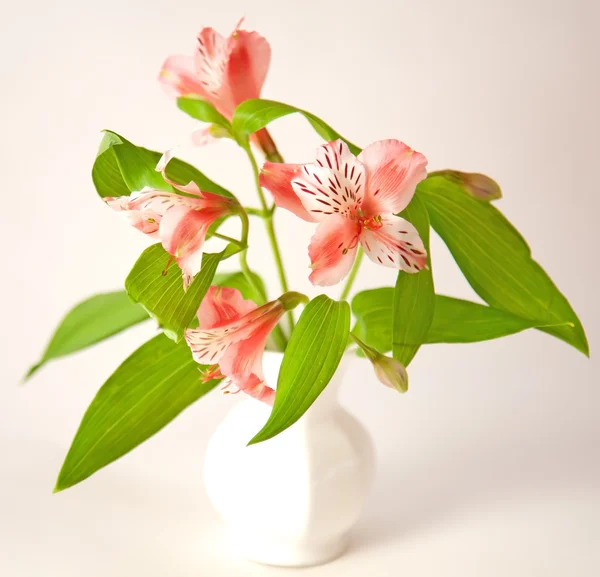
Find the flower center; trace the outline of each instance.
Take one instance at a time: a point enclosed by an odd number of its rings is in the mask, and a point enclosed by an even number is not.
[[[382,218],[380,215],[369,217],[362,217],[362,216],[358,218],[358,224],[363,228],[369,230],[378,230],[383,227]]]

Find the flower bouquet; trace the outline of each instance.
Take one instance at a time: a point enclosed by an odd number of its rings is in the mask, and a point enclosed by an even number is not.
[[[153,242],[140,256],[125,281],[125,290],[93,296],[71,309],[57,329],[40,361],[30,370],[29,375],[49,361],[83,349],[143,321],[155,322],[160,333],[127,357],[98,392],[84,416],[59,475],[55,491],[72,487],[136,447],[213,389],[247,397],[265,419],[243,442],[244,449],[259,459],[258,447],[272,445],[306,420],[337,371],[343,356],[355,353],[373,366],[373,378],[403,394],[408,390],[407,367],[422,345],[433,343],[469,343],[502,337],[528,329],[543,331],[589,354],[583,326],[564,296],[532,256],[527,243],[493,203],[501,197],[500,187],[488,176],[452,170],[427,171],[426,156],[397,139],[378,140],[361,149],[315,115],[294,106],[259,98],[270,63],[270,45],[257,33],[241,29],[241,22],[226,39],[210,27],[200,31],[193,55],[167,57],[158,78],[173,96],[179,108],[202,125],[191,133],[191,147],[230,138],[244,151],[255,175],[256,199],[242,198],[176,157],[177,147],[160,153],[140,147],[113,131],[105,131],[92,171],[93,183],[102,201]],[[322,288],[341,284],[339,300],[322,294],[312,299],[290,289],[276,231],[277,213],[284,210],[314,225],[313,237],[297,241],[307,244],[311,283]],[[430,228],[442,238],[466,278],[486,305],[436,294],[429,245]],[[267,128],[270,123],[289,114],[301,114],[324,142],[315,152],[308,150],[301,164],[286,164]],[[269,296],[260,275],[247,264],[249,223],[266,228],[281,287]],[[389,286],[351,295],[354,280],[371,266],[389,269]],[[265,349],[279,352],[280,369],[265,376],[263,356]],[[223,234],[221,226],[232,218],[240,222],[237,236]],[[230,258],[240,263],[238,272],[220,272],[219,266]]]

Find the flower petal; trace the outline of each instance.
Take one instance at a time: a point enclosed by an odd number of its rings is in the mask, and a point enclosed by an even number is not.
[[[208,364],[217,363],[227,348],[235,343],[249,338],[265,324],[273,318],[277,318],[276,324],[286,310],[280,301],[271,301],[257,308],[251,309],[242,316],[237,317],[226,324],[221,324],[217,327],[211,328],[189,329],[185,331],[185,338],[192,351],[194,359],[201,364]]]
[[[412,273],[422,270],[426,265],[427,255],[422,241],[415,227],[403,218],[392,215],[386,215],[381,218],[381,226],[378,230],[363,229],[360,236],[360,241],[366,253],[373,262],[392,268],[399,269]]]
[[[394,214],[402,211],[408,205],[414,194],[416,185],[426,177],[427,159],[421,154],[413,150],[405,144],[397,140],[382,140],[374,143],[365,148],[357,158],[365,166],[367,174],[367,190],[362,207],[364,212],[368,217],[387,213]]]
[[[255,32],[236,29],[229,38],[228,44],[229,54],[224,73],[223,93],[227,92],[234,107],[249,99],[259,98],[269,67],[271,56],[271,49],[265,38]]]
[[[355,259],[360,228],[356,223],[338,214],[329,216],[319,224],[309,246],[309,254],[313,271],[309,278],[314,285],[329,286],[336,284],[346,276],[350,270]]]
[[[274,309],[263,317],[255,329],[248,337],[229,346],[219,362],[219,367],[222,373],[227,376],[233,388],[243,391],[247,394],[272,405],[274,398],[274,391],[265,384],[262,364],[262,359],[267,339],[272,331],[279,321],[284,312],[283,306]]]
[[[205,91],[198,78],[194,64],[194,60],[192,56],[174,55],[167,58],[164,63],[159,74],[159,80],[170,94],[174,96],[182,96],[190,94],[197,94],[205,97]]]
[[[292,187],[305,208],[316,220],[321,221],[329,215],[338,214],[351,218],[355,217],[362,203],[365,189],[365,171],[363,166],[351,152],[343,141],[337,140],[321,146],[317,152],[317,159],[315,163],[304,165],[296,178],[292,182]]]
[[[225,213],[229,211],[234,201],[230,198],[214,193],[202,191],[195,182],[191,181],[187,185],[182,185],[174,181],[168,177],[166,172],[168,164],[174,156],[177,148],[173,148],[164,152],[156,166],[155,170],[161,173],[164,180],[170,185],[176,189],[187,194],[193,195],[198,197],[198,199],[193,199],[195,203],[193,208],[219,208]],[[179,195],[173,195],[179,198],[189,198]]]
[[[202,249],[208,229],[215,220],[225,213],[221,208],[205,208],[200,210],[190,209],[184,206],[177,206],[168,211],[161,220],[159,231],[159,235],[165,250],[175,257],[182,271],[184,280],[184,289],[188,287],[195,275],[200,271],[202,259]]]
[[[245,300],[239,290],[233,288],[214,286],[210,286],[200,306],[198,313],[199,325],[201,329],[212,329],[235,321],[258,307],[252,300]]]
[[[130,224],[142,232],[156,238],[162,218],[170,208],[177,206],[184,207],[188,209],[201,208],[206,204],[202,200],[154,189],[146,188],[141,191],[133,192],[130,196],[114,197],[105,197],[105,202],[114,210],[121,213]]]
[[[275,203],[278,207],[286,209],[303,219],[310,222],[317,222],[304,207],[298,196],[292,187],[291,182],[300,172],[302,165],[292,164],[273,163],[266,161],[263,166],[260,175],[260,185],[269,191],[273,197]]]

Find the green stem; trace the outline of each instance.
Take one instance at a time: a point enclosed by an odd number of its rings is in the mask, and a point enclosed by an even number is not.
[[[240,253],[240,258],[239,256],[241,270],[249,285],[253,290],[255,294],[259,296],[263,303],[267,301],[267,296],[264,291],[255,281],[247,261],[247,246],[249,227],[249,220],[247,214],[242,207],[239,214],[242,224],[242,229],[241,233],[243,246],[245,247]],[[279,323],[273,331],[272,335],[276,345],[283,352],[287,345],[287,339]]]
[[[363,249],[359,246],[355,261],[346,283],[346,284],[341,295],[341,300],[346,300],[349,294],[356,277],[359,270],[364,253]]]
[[[282,290],[285,294],[289,290],[281,253],[274,229],[273,219],[274,206],[269,209],[264,193],[260,184],[260,178],[259,169],[252,151],[248,145],[245,149],[251,164],[254,176],[255,184],[262,209],[265,215],[263,218],[276,265]],[[294,330],[295,322],[292,310],[288,311],[288,318],[291,330]]]
[[[260,209],[257,209],[249,207],[244,207],[248,215],[252,216],[256,216],[262,218],[267,218],[268,214],[264,211]]]
[[[221,239],[231,243],[235,244],[240,247],[246,246],[242,243],[243,242],[223,234],[215,232],[216,233],[212,233],[213,237]]]

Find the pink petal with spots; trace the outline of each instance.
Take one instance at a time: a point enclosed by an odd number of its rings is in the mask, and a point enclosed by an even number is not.
[[[322,286],[329,286],[337,284],[348,274],[354,262],[357,250],[360,227],[354,221],[339,215],[332,215],[322,221],[318,226],[316,231],[311,240],[309,247],[309,254],[311,261],[312,272],[309,277],[312,284]]]
[[[153,238],[157,238],[160,222],[168,210],[176,206],[182,206],[188,209],[198,209],[203,207],[206,203],[200,199],[186,197],[173,193],[147,188],[138,192],[134,192],[129,196],[115,197],[108,197],[103,200],[114,210],[121,213],[128,222],[137,229]]]
[[[212,286],[210,293],[205,297],[209,302],[207,306],[202,305],[199,315],[202,325],[217,323],[213,328],[188,329],[185,333],[185,338],[196,361],[203,364],[218,363],[220,372],[227,378],[222,388],[226,392],[235,393],[241,390],[247,394],[265,402],[272,404],[275,392],[265,384],[262,366],[262,358],[268,336],[280,320],[286,310],[280,301],[273,301],[257,308],[243,299],[238,291],[234,289],[219,290]]]
[[[360,154],[358,158],[365,168],[367,173],[367,190],[362,207],[364,213],[368,216],[373,216],[387,213],[395,214],[404,210],[413,197],[417,184],[427,177],[426,167],[428,161],[423,155],[413,150],[405,144],[397,140],[382,140],[374,143],[365,148]]]
[[[220,370],[231,382],[234,387],[258,399],[271,404],[274,398],[274,391],[265,384],[262,364],[262,359],[267,339],[283,314],[283,309],[277,310],[265,316],[264,320],[248,338],[231,345],[221,359],[219,363]]]
[[[194,58],[190,56],[176,55],[167,58],[163,65],[159,74],[159,80],[165,88],[167,92],[176,97],[192,94],[196,94],[202,96],[206,95],[204,90],[196,73],[194,62]]]
[[[321,221],[330,215],[341,215],[351,218],[355,218],[363,200],[365,189],[365,171],[363,166],[349,150],[346,144],[340,140],[335,140],[318,148],[316,162],[304,165],[297,176],[292,182],[292,188],[306,209],[316,221]]]
[[[415,273],[425,268],[427,256],[423,243],[417,231],[413,225],[404,219],[391,215],[382,216],[380,229],[374,230],[363,228],[360,237],[360,241],[366,253],[373,262],[392,268],[403,270],[410,273]]]
[[[226,348],[234,343],[249,338],[269,317],[275,310],[280,318],[283,313],[283,305],[278,301],[273,301],[251,310],[240,316],[237,316],[228,323],[211,328],[188,329],[185,333],[185,338],[192,351],[194,359],[199,363],[204,364],[217,363]]]
[[[288,210],[304,220],[311,222],[318,221],[307,211],[294,190],[291,183],[293,179],[299,175],[302,165],[294,164],[273,163],[267,161],[264,164],[260,174],[260,185],[271,193],[275,203],[279,207]]]
[[[202,95],[217,108],[220,113],[230,119],[235,108],[229,89],[225,84],[225,73],[229,57],[229,44],[230,40],[225,38],[212,28],[208,27],[201,30],[197,38],[198,43],[194,60],[197,79],[203,90]]]

